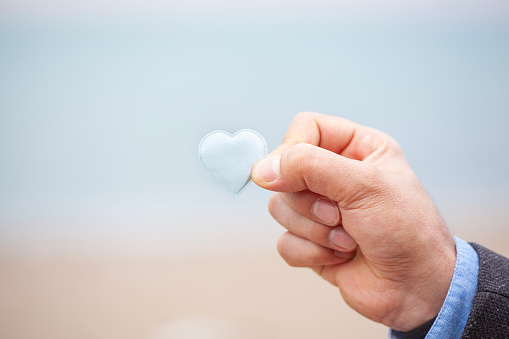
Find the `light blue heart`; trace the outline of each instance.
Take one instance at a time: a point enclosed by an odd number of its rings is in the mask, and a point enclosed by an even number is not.
[[[253,130],[248,129],[244,129],[232,134],[222,131],[214,131],[208,134],[201,140],[198,151],[200,160],[204,168],[214,181],[235,197],[242,193],[243,191],[251,181],[251,170],[255,163],[264,158],[267,154],[267,146],[263,136]]]

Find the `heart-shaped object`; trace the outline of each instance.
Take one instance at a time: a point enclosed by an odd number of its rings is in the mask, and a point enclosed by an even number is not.
[[[264,158],[267,154],[267,146],[265,140],[260,134],[253,130],[244,129],[232,134],[222,131],[214,131],[208,134],[201,140],[198,151],[200,160],[204,168],[213,179],[217,183],[235,197],[239,195],[247,186],[251,180],[251,170],[255,163]]]

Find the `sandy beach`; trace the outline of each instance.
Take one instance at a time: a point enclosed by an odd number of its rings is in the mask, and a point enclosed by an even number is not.
[[[41,237],[23,240],[23,245],[4,244],[0,252],[0,337],[13,339],[52,338],[94,339],[247,338],[385,338],[387,328],[364,318],[353,311],[343,302],[337,289],[316,276],[309,270],[288,267],[278,255],[274,245],[280,228],[248,241],[237,241],[235,246],[223,246],[219,240],[216,245],[207,247],[207,241],[180,241],[181,246],[170,251],[164,251],[172,239],[108,239],[92,238],[61,241]],[[509,232],[503,225],[509,222],[505,215],[463,216],[459,214],[451,222],[456,234],[468,241],[475,241],[507,256]],[[475,228],[480,221],[484,221],[484,228]]]

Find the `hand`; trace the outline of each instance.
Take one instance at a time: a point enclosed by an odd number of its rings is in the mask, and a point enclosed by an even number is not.
[[[408,331],[437,316],[445,299],[453,275],[456,258],[455,241],[433,203],[406,161],[398,144],[389,136],[379,131],[340,118],[313,113],[301,113],[294,118],[287,132],[283,144],[254,167],[252,175],[253,181],[262,188],[282,193],[274,193],[269,202],[269,211],[276,220],[288,230],[278,241],[278,251],[290,266],[309,267],[339,289],[345,301],[356,311],[370,319],[400,331]]]

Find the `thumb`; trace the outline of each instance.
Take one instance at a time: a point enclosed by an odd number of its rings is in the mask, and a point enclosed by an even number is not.
[[[384,184],[384,176],[375,166],[360,161],[347,158],[322,148],[310,144],[300,143],[291,147],[279,154],[267,157],[256,164],[252,171],[252,179],[259,186],[269,190],[281,192],[296,192],[304,190],[309,190],[338,202],[357,201],[383,190]]]

